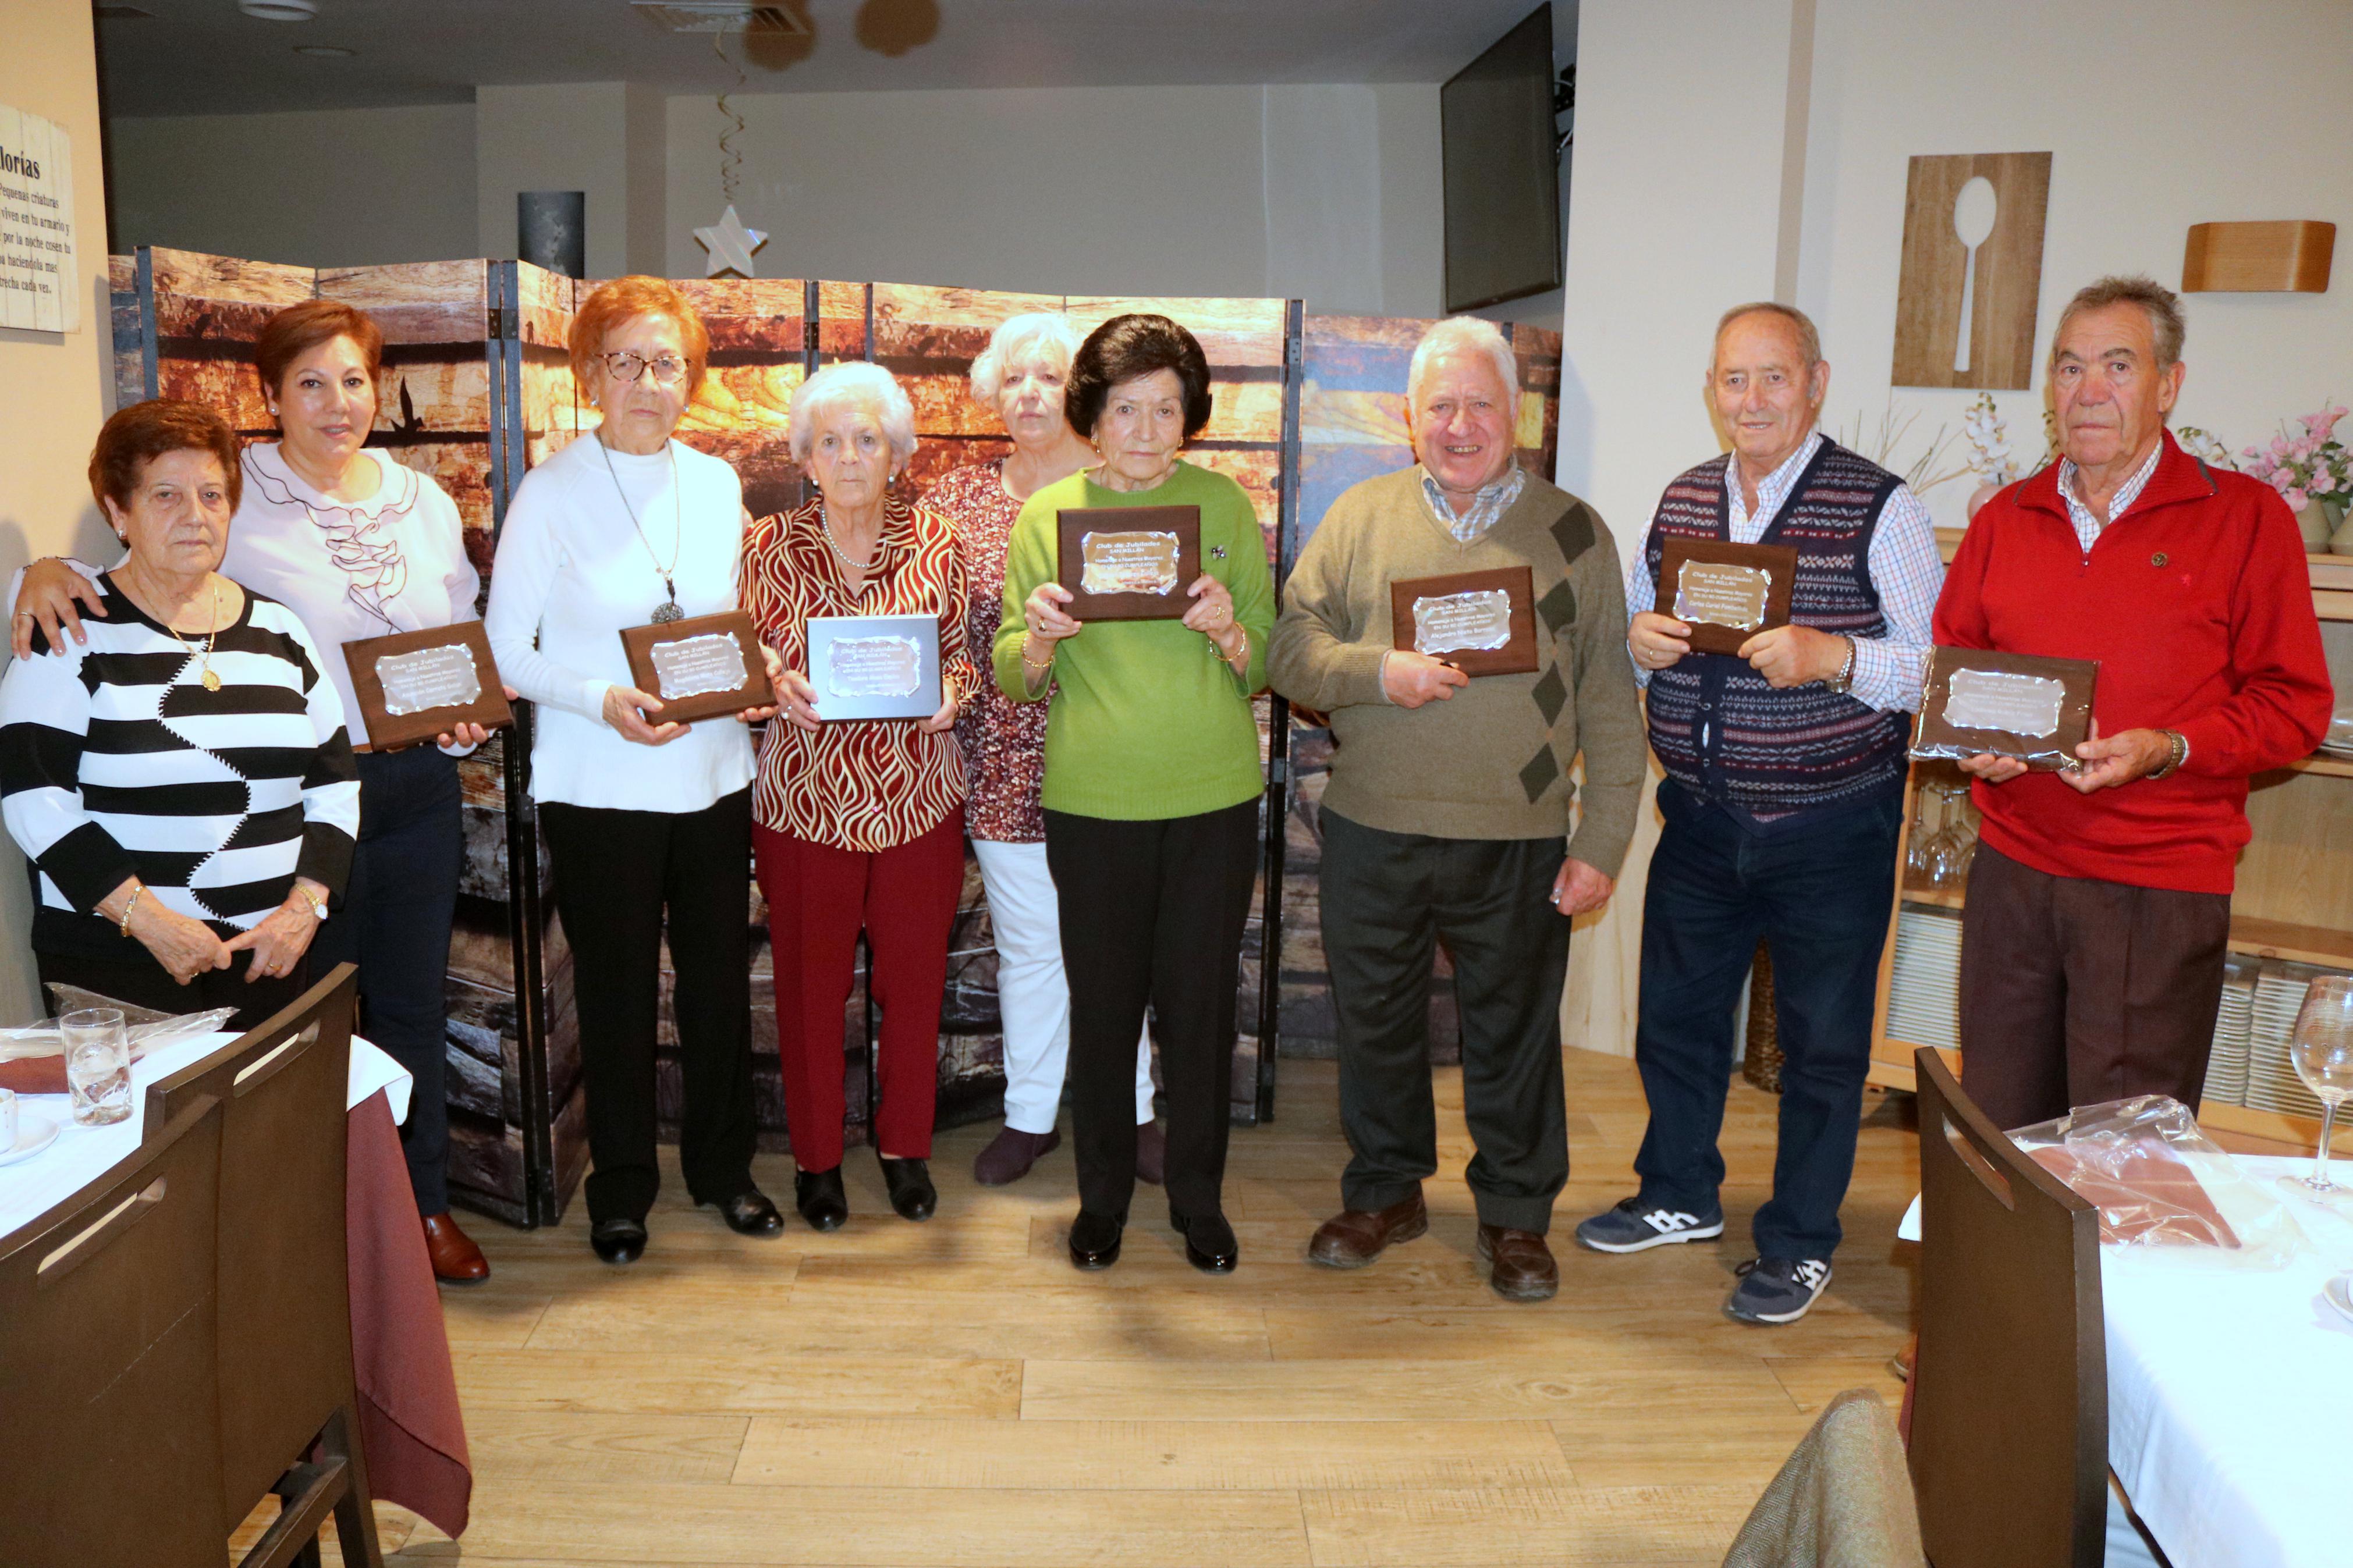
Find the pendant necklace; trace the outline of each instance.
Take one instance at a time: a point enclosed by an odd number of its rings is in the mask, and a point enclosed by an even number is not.
[[[674,452],[665,441],[665,453],[670,460],[675,528],[671,562],[666,567],[653,550],[611,463],[609,447],[602,441],[601,433],[596,437],[606,465],[635,531],[667,593],[668,598],[651,612],[650,619],[653,624],[667,624],[684,619],[684,612],[678,603],[673,576],[682,547],[682,520]]]
[[[200,651],[166,621],[162,622],[164,626],[187,651],[192,658],[199,660],[199,677],[201,684],[207,692],[216,692],[222,688],[221,677],[209,669],[209,660],[216,641],[220,611],[218,584],[216,580],[213,587],[211,604],[214,626]]]

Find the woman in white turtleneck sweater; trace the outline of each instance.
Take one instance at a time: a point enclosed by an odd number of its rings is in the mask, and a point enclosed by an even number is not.
[[[668,282],[633,276],[600,286],[579,310],[570,341],[573,371],[602,423],[530,471],[509,506],[497,552],[485,627],[502,674],[534,705],[531,792],[554,859],[556,904],[572,952],[593,1170],[586,1184],[594,1250],[608,1263],[632,1263],[647,1246],[646,1217],[657,1192],[655,1066],[659,957],[667,912],[684,1093],[680,1156],[690,1194],[742,1235],[780,1235],[781,1215],[751,1180],[754,1122],[750,1058],[747,888],[754,752],[746,723],[720,719],[685,726],[661,720],[658,700],[632,686],[619,631],[653,621],[735,609],[744,516],[740,481],[732,468],[672,438],[706,368],[708,335],[689,302]]]

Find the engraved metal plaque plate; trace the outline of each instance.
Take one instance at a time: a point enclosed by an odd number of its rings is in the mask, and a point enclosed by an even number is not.
[[[649,656],[659,685],[655,696],[665,701],[708,693],[733,692],[746,686],[748,672],[740,644],[735,637],[715,632],[653,645]]]
[[[1141,593],[1165,595],[1175,593],[1179,584],[1179,540],[1174,532],[1156,531],[1087,531],[1080,540],[1082,566],[1081,588],[1088,594]]]
[[[1674,604],[1675,618],[1689,622],[1703,622],[1743,631],[1755,631],[1763,628],[1772,588],[1772,574],[1768,569],[1694,560],[1683,562],[1678,574]]]
[[[1513,637],[1511,595],[1498,589],[1416,598],[1412,604],[1415,651],[1431,656],[1458,651],[1491,651],[1504,647]]]
[[[830,696],[845,698],[903,698],[915,692],[923,682],[923,650],[915,639],[902,636],[840,637],[830,642],[826,661],[825,691]]]
[[[470,705],[481,696],[482,685],[471,650],[463,644],[452,643],[421,648],[411,652],[379,656],[374,668],[383,693],[384,711],[391,716],[404,716],[440,708]]]
[[[2063,681],[2046,677],[1992,670],[1958,668],[1951,671],[1942,716],[1954,728],[2000,731],[2031,739],[2051,736],[2057,731],[2067,693]]]

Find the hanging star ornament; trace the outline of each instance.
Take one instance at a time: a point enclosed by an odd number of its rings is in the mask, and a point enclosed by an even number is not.
[[[755,276],[752,254],[765,245],[768,237],[767,232],[745,227],[730,203],[717,225],[694,229],[694,237],[708,249],[706,277],[716,277],[730,271],[746,279]]]

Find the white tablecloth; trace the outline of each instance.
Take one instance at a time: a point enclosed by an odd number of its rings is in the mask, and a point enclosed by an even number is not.
[[[2321,1256],[2304,1256],[2279,1271],[2194,1272],[2157,1248],[2102,1247],[2102,1282],[2106,1327],[2110,1462],[2140,1518],[2177,1568],[2334,1568],[2353,1561],[2353,1526],[2343,1502],[2353,1471],[2353,1327],[2320,1294],[2330,1275],[2353,1265],[2353,1227],[2298,1216]],[[2310,1159],[2237,1156],[2241,1166],[2257,1181],[2310,1170]]]
[[[20,1095],[20,1112],[47,1117],[61,1125],[56,1142],[39,1154],[16,1164],[0,1167],[0,1238],[98,1179],[137,1150],[141,1142],[147,1086],[239,1037],[234,1033],[223,1032],[178,1042],[133,1064],[132,1115],[123,1121],[102,1127],[83,1127],[73,1122],[68,1095]],[[406,1120],[412,1076],[382,1050],[354,1036],[350,1055],[347,1110],[380,1090],[385,1092],[396,1123]]]

